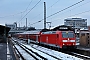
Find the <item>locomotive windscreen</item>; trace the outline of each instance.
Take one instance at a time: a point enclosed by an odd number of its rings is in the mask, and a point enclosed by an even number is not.
[[[74,38],[74,33],[72,32],[62,32],[62,37],[65,38]]]

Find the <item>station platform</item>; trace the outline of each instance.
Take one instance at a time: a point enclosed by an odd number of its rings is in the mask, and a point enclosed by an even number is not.
[[[7,44],[5,43],[0,43],[0,60],[7,60]]]
[[[0,43],[0,60],[16,60],[15,55],[14,57],[13,49],[12,49],[10,44],[6,43]]]

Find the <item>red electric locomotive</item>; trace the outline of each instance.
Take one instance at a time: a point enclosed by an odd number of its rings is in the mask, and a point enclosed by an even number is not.
[[[74,31],[73,31],[69,29],[67,29],[67,27],[62,28],[64,27],[62,27],[57,28],[59,29],[56,28],[51,31],[45,31],[47,32],[39,31],[25,31],[27,32],[16,34],[19,36],[22,36],[22,38],[26,39],[30,39],[31,41],[32,43],[32,41],[38,43],[38,44],[42,44],[55,47],[62,48],[68,48],[68,47],[72,48],[76,48],[76,40],[75,36]],[[20,38],[21,38],[21,37],[20,37]]]
[[[56,47],[61,48],[69,48],[67,47],[75,48],[76,46],[75,36],[73,31],[50,31],[46,32],[42,32],[40,38],[40,42],[39,40],[40,44],[46,44],[47,45]]]

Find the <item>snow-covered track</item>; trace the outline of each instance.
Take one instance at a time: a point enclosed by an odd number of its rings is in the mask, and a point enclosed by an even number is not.
[[[72,52],[70,52],[74,55],[80,57],[84,59],[90,60],[90,57],[88,56],[87,56],[80,54]]]
[[[54,58],[58,60],[62,60],[61,59],[55,56],[51,55],[50,54],[40,50],[35,48],[36,47],[31,46],[32,48],[45,54]],[[27,48],[26,45],[25,47]]]
[[[76,51],[70,52],[74,55],[80,57],[87,60],[90,60],[90,51],[81,50],[79,49],[74,50]]]
[[[24,47],[26,50],[31,49],[31,50],[44,57],[44,58],[46,58],[46,59],[43,59],[43,60],[84,60],[80,58],[77,58],[77,57],[70,55],[70,54],[62,53],[62,52],[56,51],[49,48],[43,47],[43,46],[40,46],[36,44],[32,44],[32,43],[28,44],[21,40],[18,39],[13,39],[16,42],[22,46],[24,46]],[[22,50],[18,48],[18,50]],[[38,60],[42,60],[42,59],[38,59]],[[18,47],[18,46],[16,46],[17,44],[15,46]],[[20,54],[23,55],[23,54]],[[27,57],[27,54],[26,54]],[[22,53],[22,52],[21,52]],[[36,59],[35,60],[36,60]]]
[[[31,49],[25,47],[24,45],[21,44],[16,41],[14,41],[17,45],[14,46],[19,50],[20,49],[24,50],[25,52],[27,52],[25,53],[26,54],[26,53],[33,57],[34,59],[36,59],[36,60],[40,60],[40,59],[48,60],[42,56],[38,54],[37,52],[32,51]],[[21,56],[23,59],[27,59],[27,58],[25,58],[24,56]],[[19,45],[17,46],[17,45]],[[21,55],[21,53],[20,54]],[[18,48],[19,47],[19,48]]]
[[[54,60],[62,60],[60,58],[57,58],[58,57],[53,56],[42,51],[38,50],[32,47],[33,49],[35,49],[35,51],[33,51],[33,50],[26,47],[25,45],[23,45],[23,44],[19,43],[18,42],[13,40],[16,44],[18,44],[23,50],[25,50],[27,53],[30,54],[31,56],[34,57],[36,60],[48,60],[49,58],[48,57],[50,57],[50,59],[54,59]],[[35,51],[37,50],[37,51],[39,51],[40,53],[36,52]],[[35,57],[38,56],[39,58]],[[31,51],[31,53],[29,51]],[[22,55],[20,54],[20,55]],[[41,54],[40,54],[41,53]],[[48,57],[47,56],[48,56]],[[24,58],[23,59],[24,59]]]
[[[82,55],[84,54],[79,53],[79,51],[82,51],[77,49],[72,51],[71,50],[69,51],[63,51],[63,52],[71,55],[74,56],[87,60],[90,60],[90,56]],[[84,53],[84,52],[85,51],[81,52]]]

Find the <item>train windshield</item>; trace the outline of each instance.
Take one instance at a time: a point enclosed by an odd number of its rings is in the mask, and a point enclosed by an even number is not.
[[[74,38],[74,33],[72,32],[62,32],[62,37],[65,38]]]

